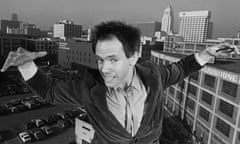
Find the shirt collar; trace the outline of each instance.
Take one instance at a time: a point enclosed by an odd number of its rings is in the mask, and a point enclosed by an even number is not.
[[[134,89],[139,90],[137,91],[141,91],[142,87],[140,84],[140,80],[141,81],[139,76],[138,76],[136,72],[136,68],[134,68],[133,73],[132,81],[130,82],[130,86]],[[119,87],[113,88],[107,87],[108,95],[110,96],[114,95],[115,92],[118,91]]]

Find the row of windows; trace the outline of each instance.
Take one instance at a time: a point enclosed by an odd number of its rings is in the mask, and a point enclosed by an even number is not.
[[[233,117],[234,110],[234,106],[231,104],[224,101],[225,100],[220,100],[219,103],[218,110],[225,114],[226,115],[231,118]],[[212,106],[214,96],[211,94],[203,90],[201,92],[201,100],[210,106]],[[196,96],[197,91],[197,87],[191,84],[189,84],[188,89],[188,93],[190,93],[194,96]],[[183,92],[177,91],[176,98],[179,102],[182,102],[183,98]],[[194,101],[188,98],[187,99],[187,106],[193,110],[194,110]],[[172,97],[175,93],[175,91],[174,87],[169,87],[169,93]]]
[[[71,52],[74,56],[74,54],[78,55],[82,55],[82,53],[85,57],[86,56],[88,55],[90,58],[91,54],[90,52],[85,52],[77,51],[71,50],[73,51],[69,51],[70,54]]]
[[[221,89],[220,91],[225,94],[226,94],[234,98],[236,98],[237,95],[238,85],[234,83],[224,80],[223,79]],[[204,85],[212,89],[215,89],[216,87],[216,77],[206,74],[204,76],[203,85]],[[196,72],[189,76],[191,77],[188,78],[195,80],[195,81],[199,81],[199,72]],[[195,88],[192,87],[195,87],[191,85],[190,88],[190,93],[191,91],[193,95],[195,92]]]

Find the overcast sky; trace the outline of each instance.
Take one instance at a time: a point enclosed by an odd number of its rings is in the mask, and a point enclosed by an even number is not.
[[[129,23],[136,23],[142,21],[161,21],[162,15],[164,10],[168,5],[172,6],[174,14],[174,31],[178,31],[178,24],[179,22],[178,15],[180,11],[203,10],[210,10],[212,14],[211,15],[211,20],[214,24],[213,35],[214,38],[219,37],[232,37],[236,36],[236,32],[240,30],[240,0],[0,0],[0,19],[10,19],[12,13],[17,13],[20,21],[27,22],[35,24],[41,29],[46,30],[50,27],[56,22],[61,19],[66,19],[73,20],[75,24],[82,24],[85,30],[88,26],[92,26],[102,21],[109,20],[123,20]]]

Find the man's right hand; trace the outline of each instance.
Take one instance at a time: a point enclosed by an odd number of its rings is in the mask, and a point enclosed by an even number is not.
[[[27,63],[41,57],[45,56],[47,53],[46,51],[36,52],[31,52],[26,50],[21,47],[19,47],[15,52],[13,51],[9,52],[8,56],[2,68],[1,67],[1,72],[5,72],[9,67],[14,66],[22,66]]]

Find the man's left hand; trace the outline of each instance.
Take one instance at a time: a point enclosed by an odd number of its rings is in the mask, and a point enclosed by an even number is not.
[[[216,57],[221,56],[225,57],[231,54],[236,54],[240,55],[239,48],[235,45],[231,45],[227,43],[223,43],[216,45],[206,48],[201,54],[205,54],[207,55]]]

